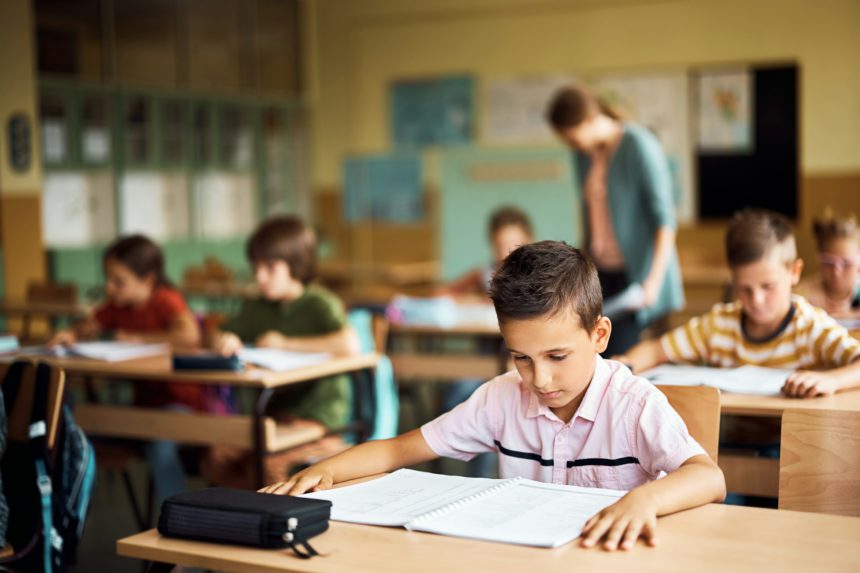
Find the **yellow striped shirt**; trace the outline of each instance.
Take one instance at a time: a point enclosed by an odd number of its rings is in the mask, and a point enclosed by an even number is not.
[[[822,309],[813,306],[800,296],[792,295],[794,315],[782,331],[766,341],[754,342],[745,337],[742,328],[740,303],[717,304],[706,314],[692,319],[685,324],[667,333],[660,338],[661,347],[672,363],[700,363],[720,367],[736,367],[749,364],[766,367],[789,369],[823,369],[844,366],[860,358],[860,341],[854,338]]]

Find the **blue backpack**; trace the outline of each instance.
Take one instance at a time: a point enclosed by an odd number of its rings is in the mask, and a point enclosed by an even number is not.
[[[35,376],[30,377],[34,366],[26,362],[15,362],[9,367],[2,388],[8,413],[12,412],[22,385],[30,379],[34,382],[34,396],[27,441],[17,442],[9,441],[0,464],[2,470],[3,488],[9,507],[7,540],[16,552],[10,559],[17,569],[47,573],[63,573],[74,561],[78,542],[82,534],[95,476],[95,458],[92,445],[75,422],[70,408],[63,403],[53,450],[48,448],[47,412],[51,375],[51,367],[42,363],[35,365]]]

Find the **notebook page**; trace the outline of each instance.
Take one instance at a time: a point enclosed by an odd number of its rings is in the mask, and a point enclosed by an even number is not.
[[[331,355],[327,353],[319,353],[297,352],[268,348],[247,348],[239,352],[239,358],[243,361],[249,363],[274,371],[280,372],[299,368],[321,363],[331,359]]]
[[[374,525],[401,526],[419,516],[484,490],[504,480],[451,476],[401,469],[384,477],[352,486],[305,494],[305,497],[330,500],[333,504],[331,516],[332,520]]]
[[[778,396],[787,377],[791,374],[791,370],[767,368],[751,365],[746,365],[727,371],[717,387],[727,392],[771,396]]]
[[[658,385],[695,386],[702,385],[717,386],[729,370],[720,368],[672,364],[663,364],[640,374]]]
[[[83,342],[77,343],[66,349],[68,355],[110,362],[129,360],[146,357],[170,354],[170,346],[166,344],[156,343],[151,344],[113,341],[115,342]]]
[[[550,484],[524,479],[516,479],[484,495],[478,494],[474,500],[461,504],[450,510],[441,510],[435,515],[415,520],[407,525],[408,529],[488,541],[546,547],[558,547],[571,541],[579,536],[586,521],[600,510],[616,501],[626,493],[621,491]]]

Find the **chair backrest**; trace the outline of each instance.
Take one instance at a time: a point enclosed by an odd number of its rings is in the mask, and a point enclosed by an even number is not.
[[[76,284],[38,283],[28,283],[27,289],[26,300],[30,303],[43,303],[74,304],[78,302],[78,294]]]
[[[783,509],[855,516],[860,516],[860,412],[821,410],[785,410],[782,419],[778,508]]]
[[[670,404],[684,421],[690,434],[705,450],[712,459],[717,463],[718,455],[720,424],[720,395],[718,389],[704,386],[678,386],[658,385],[657,388],[665,394]]]
[[[28,431],[30,423],[30,413],[32,409],[34,400],[36,367],[35,363],[22,360],[23,368],[21,375],[21,384],[19,394],[15,403],[7,413],[7,421],[8,427],[7,434],[9,442],[17,442],[26,443],[28,439]],[[48,447],[53,448],[55,442],[61,410],[65,384],[65,375],[62,369],[55,367],[50,367],[50,378],[47,411],[47,423]],[[0,384],[4,381],[13,364],[4,362],[0,367]]]

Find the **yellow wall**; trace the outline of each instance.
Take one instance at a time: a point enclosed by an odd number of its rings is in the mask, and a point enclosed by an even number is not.
[[[42,178],[39,145],[39,132],[36,114],[35,49],[33,38],[31,4],[29,0],[4,0],[0,5],[0,125],[2,132],[0,144],[0,192],[4,195],[38,195],[41,190]],[[24,112],[30,119],[31,132],[34,144],[32,151],[31,168],[25,173],[13,172],[9,163],[9,155],[7,147],[7,123],[11,114]]]
[[[314,0],[315,43],[309,64],[315,110],[313,183],[317,189],[330,189],[339,183],[340,161],[345,153],[388,150],[387,87],[393,79],[471,71],[480,80],[515,74],[569,72],[583,75],[593,71],[643,69],[742,62],[797,61],[801,68],[801,163],[804,177],[814,174],[860,173],[860,3],[856,0],[400,0]]]
[[[30,0],[4,0],[0,5],[0,130],[0,212],[0,245],[3,255],[3,294],[9,298],[24,298],[28,283],[45,281],[45,266],[41,228],[41,199],[42,179],[38,124],[36,114],[36,79],[34,38]],[[30,169],[22,174],[11,170],[7,145],[7,127],[9,118],[12,113],[25,113],[30,119],[32,144]]]

